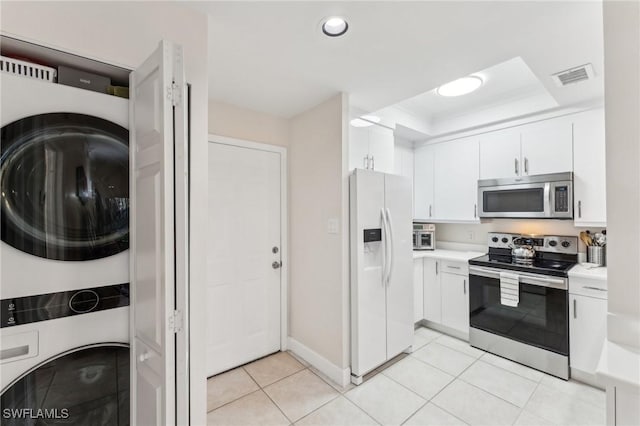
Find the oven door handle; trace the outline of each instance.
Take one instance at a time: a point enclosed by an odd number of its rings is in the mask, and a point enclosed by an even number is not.
[[[568,287],[565,279],[557,279],[540,276],[536,276],[525,273],[520,273],[517,271],[508,271],[518,275],[520,283],[562,289],[566,290]],[[469,274],[489,278],[500,279],[500,271],[498,270],[485,268],[474,266],[469,266]]]

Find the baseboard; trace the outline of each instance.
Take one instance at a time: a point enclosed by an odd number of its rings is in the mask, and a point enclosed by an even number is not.
[[[570,378],[600,389],[605,391],[605,385],[598,378],[595,374],[585,372],[581,370],[570,367],[571,377]]]
[[[418,326],[421,326],[429,328],[434,330],[451,336],[467,342],[469,341],[469,334],[454,329],[441,324],[426,320],[424,319],[415,324]]]
[[[288,339],[288,350],[289,350],[302,359],[310,364],[326,376],[337,384],[343,387],[347,386],[350,382],[351,371],[350,368],[340,368],[319,354],[290,336]]]

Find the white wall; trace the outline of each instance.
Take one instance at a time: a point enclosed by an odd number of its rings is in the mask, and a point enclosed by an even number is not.
[[[191,213],[191,302],[191,415],[192,425],[206,424],[206,398],[204,329],[205,307],[203,303],[205,299],[205,239],[199,230],[206,226],[206,198],[198,195],[207,193],[207,60],[208,25],[206,16],[172,2],[32,2],[1,2],[1,22],[2,34],[129,68],[137,67],[155,49],[162,38],[181,44],[184,48],[187,81],[192,84],[191,165],[192,204]]]
[[[605,75],[605,106],[607,174],[608,262],[608,312],[608,339],[615,342],[640,347],[640,243],[640,157],[640,4],[636,1],[621,2],[617,1],[604,1]]]
[[[288,146],[289,130],[289,120],[272,115],[235,106],[226,103],[215,101],[209,101],[208,119],[209,133],[229,137],[281,146]]]
[[[290,283],[289,318],[290,336],[340,369],[348,368],[348,273],[348,235],[345,211],[348,207],[346,179],[347,168],[346,145],[343,141],[348,107],[345,95],[340,94],[290,120],[290,175]],[[339,220],[338,233],[330,235],[327,231],[327,224],[330,219]]]

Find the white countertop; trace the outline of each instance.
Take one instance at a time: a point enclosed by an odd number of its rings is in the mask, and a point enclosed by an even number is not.
[[[617,344],[610,341],[606,340],[603,346],[599,363],[598,364],[596,374],[607,382],[616,385],[620,384],[630,386],[636,389],[640,389],[640,351],[639,349]]]
[[[607,267],[602,267],[588,268],[582,264],[578,264],[569,270],[568,274],[570,278],[572,277],[581,278],[601,280],[606,281],[607,279]]]
[[[472,251],[462,251],[456,250],[438,249],[433,250],[425,250],[413,251],[413,259],[424,258],[432,258],[448,260],[461,261],[465,262],[473,258],[477,257],[482,256],[487,253]]]

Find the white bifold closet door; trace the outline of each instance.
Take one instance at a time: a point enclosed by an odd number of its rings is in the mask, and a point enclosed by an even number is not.
[[[209,225],[205,231],[208,239],[207,260],[208,269],[207,298],[207,375],[211,376],[280,350],[281,311],[281,153],[213,141],[209,143]]]

